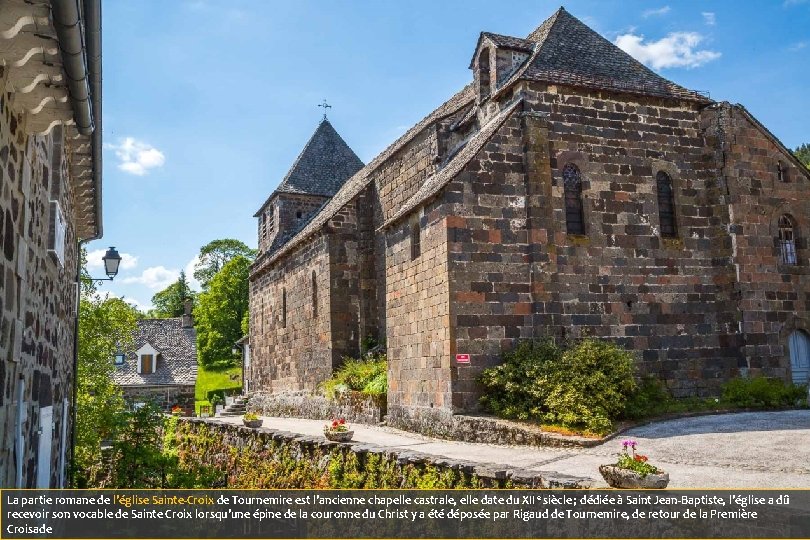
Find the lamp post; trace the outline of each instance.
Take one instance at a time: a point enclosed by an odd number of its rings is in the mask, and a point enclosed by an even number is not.
[[[78,379],[78,360],[79,348],[78,344],[81,291],[81,258],[82,242],[78,244],[76,282],[76,306],[74,330],[73,386],[72,403],[71,458],[70,481],[73,486],[75,477],[75,452],[77,427],[76,423]],[[107,278],[96,278],[90,277],[91,282],[100,286],[105,281],[113,281],[118,272],[121,260],[121,256],[115,248],[111,246],[102,258]]]

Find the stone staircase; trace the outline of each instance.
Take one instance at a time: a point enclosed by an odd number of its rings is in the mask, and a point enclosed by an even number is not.
[[[232,403],[224,408],[220,414],[220,416],[241,416],[245,414],[249,396],[241,395],[236,397]]]

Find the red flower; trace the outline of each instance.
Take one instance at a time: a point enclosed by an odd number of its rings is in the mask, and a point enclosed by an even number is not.
[[[648,461],[648,457],[644,455],[638,454],[639,455],[635,455],[634,458],[635,460],[640,462],[644,462]]]
[[[333,428],[338,426],[338,423],[335,419],[332,423],[332,426]]]
[[[346,423],[344,418],[340,418],[339,421],[339,423],[340,425],[344,425]]]

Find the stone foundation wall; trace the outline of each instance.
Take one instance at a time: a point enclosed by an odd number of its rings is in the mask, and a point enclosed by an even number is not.
[[[376,397],[366,396],[358,392],[346,392],[333,400],[326,397],[305,392],[285,392],[275,394],[259,393],[251,396],[247,410],[256,412],[261,415],[279,417],[291,417],[330,420],[344,417],[348,422],[376,425],[382,421],[387,412],[385,397]]]
[[[125,399],[130,403],[146,402],[149,401],[153,402],[165,412],[170,412],[172,407],[177,405],[181,407],[188,413],[193,412],[195,403],[195,387],[192,385],[176,386],[152,386],[122,387],[122,392]]]
[[[457,488],[471,487],[560,488],[584,488],[590,486],[591,480],[545,471],[532,471],[490,463],[477,463],[362,443],[343,443],[331,442],[322,437],[312,437],[264,428],[248,428],[238,425],[221,423],[215,419],[180,419],[176,430],[180,467],[199,468],[201,461],[222,476],[218,486],[230,488]]]
[[[76,279],[77,240],[75,232],[76,219],[66,157],[66,144],[61,128],[54,128],[48,136],[27,136],[23,129],[24,116],[13,113],[9,106],[9,94],[0,94],[0,487],[14,487],[17,479],[16,464],[22,459],[22,486],[30,488],[36,484],[43,414],[51,414],[50,479],[45,479],[49,487],[56,487],[63,467],[62,451],[69,443],[70,426],[63,426],[63,414],[72,398],[74,324],[76,307]],[[58,201],[65,223],[64,258],[61,262],[47,251],[52,232],[51,201]],[[18,457],[15,447],[16,422],[22,405],[24,453]],[[24,385],[23,395],[19,394],[20,380]]]

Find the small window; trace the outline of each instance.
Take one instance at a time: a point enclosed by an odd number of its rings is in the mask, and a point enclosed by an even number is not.
[[[141,356],[141,369],[140,374],[150,374],[154,372],[153,358],[153,354],[145,354]]]
[[[563,169],[563,178],[565,198],[566,224],[567,233],[581,235],[585,235],[582,193],[582,181],[580,172],[577,166],[571,163],[567,163]]]
[[[491,92],[490,55],[490,48],[485,48],[479,53],[478,62],[478,74],[479,96],[479,103],[487,98]]]
[[[782,161],[778,161],[777,166],[777,174],[779,182],[788,182],[788,178],[787,169]]]
[[[663,171],[659,171],[656,176],[660,229],[660,233],[662,237],[675,237],[677,234],[675,214],[674,191],[673,193],[672,181],[669,175]]]
[[[779,220],[779,235],[780,257],[780,263],[787,265],[796,265],[798,261],[797,257],[795,235],[795,229],[792,218],[787,215],[782,215]]]
[[[411,233],[411,260],[415,260],[417,258],[421,255],[421,229],[418,223],[412,224]]]
[[[311,275],[312,289],[312,302],[313,318],[317,317],[318,313],[318,299],[317,280],[315,271],[313,271]]]
[[[117,365],[123,365],[125,360],[125,355],[123,354],[116,354],[114,358],[114,364]]]
[[[297,211],[296,213],[296,217],[297,219],[301,219],[302,217],[302,211]]]
[[[282,327],[286,329],[287,321],[287,300],[286,289],[282,289]]]

